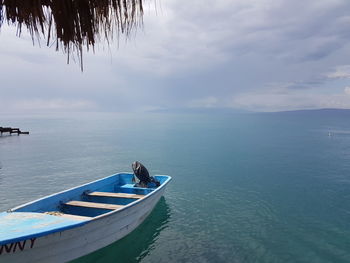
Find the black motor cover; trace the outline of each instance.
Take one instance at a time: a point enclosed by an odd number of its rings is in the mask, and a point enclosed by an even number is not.
[[[148,171],[145,167],[144,165],[137,161],[136,161],[132,163],[132,168],[135,175],[140,181],[140,185],[142,185],[146,186],[150,183],[155,183],[158,187],[160,184],[154,177],[150,176]]]

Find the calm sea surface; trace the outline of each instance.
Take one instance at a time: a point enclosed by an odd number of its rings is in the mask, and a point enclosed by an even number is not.
[[[303,112],[278,114],[178,114],[143,114],[139,115],[94,113],[82,114],[66,114],[51,116],[2,116],[0,126],[14,126],[31,131],[30,135],[0,136],[0,207],[2,211],[37,198],[122,171],[131,171],[131,162],[140,160],[152,174],[167,174],[173,177],[164,197],[144,223],[127,237],[99,251],[75,261],[75,263],[90,262],[243,262],[350,262],[350,114],[335,112]]]

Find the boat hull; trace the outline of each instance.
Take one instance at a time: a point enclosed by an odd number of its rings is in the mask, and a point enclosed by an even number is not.
[[[165,191],[165,187],[161,187],[141,200],[124,209],[98,217],[91,221],[81,226],[60,232],[56,232],[45,236],[30,239],[9,244],[1,245],[0,250],[0,262],[22,263],[23,262],[34,263],[56,263],[67,262],[85,255],[104,247],[122,238],[131,232],[140,225],[151,212]]]

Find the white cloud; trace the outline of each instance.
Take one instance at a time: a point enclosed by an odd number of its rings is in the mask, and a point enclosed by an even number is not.
[[[350,95],[350,86],[348,86],[344,88],[344,92],[346,95]]]
[[[331,72],[326,75],[327,77],[331,79],[335,79],[350,78],[350,65],[340,65],[342,66],[337,66],[334,71]]]

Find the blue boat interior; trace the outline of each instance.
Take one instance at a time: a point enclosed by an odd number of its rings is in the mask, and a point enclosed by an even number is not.
[[[150,187],[146,188],[136,187],[133,181],[133,174],[125,173],[118,174],[93,182],[41,199],[20,207],[13,209],[12,212],[25,212],[50,213],[54,214],[55,212],[80,216],[93,217],[118,209],[122,208],[130,203],[134,202],[150,193],[156,189]],[[167,178],[167,176],[154,176],[162,184]]]
[[[133,181],[133,174],[129,173],[120,173],[46,197],[45,197],[10,210],[6,212],[0,213],[0,245],[30,238],[34,235],[33,231],[35,230],[35,237],[79,226],[88,222],[96,217],[112,211],[123,209],[125,206],[144,198],[156,189],[151,184],[147,187],[136,187]],[[159,175],[154,177],[160,182],[160,188],[169,181],[171,177]]]

